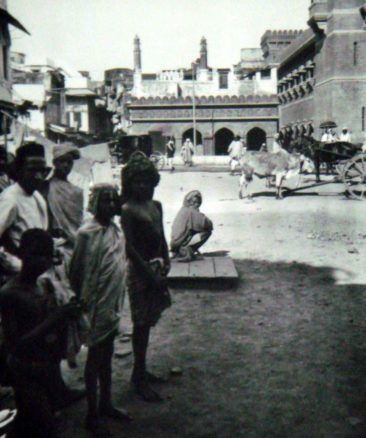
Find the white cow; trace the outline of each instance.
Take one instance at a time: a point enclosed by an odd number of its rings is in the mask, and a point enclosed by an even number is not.
[[[282,184],[284,180],[292,176],[299,174],[301,164],[304,160],[300,154],[291,154],[282,149],[282,150],[276,153],[272,153],[252,151],[246,151],[240,161],[241,171],[239,196],[242,200],[243,197],[252,197],[248,190],[248,185],[253,179],[253,175],[270,178],[275,176],[276,194],[276,199],[282,199]],[[243,196],[243,187],[245,190],[245,196]]]

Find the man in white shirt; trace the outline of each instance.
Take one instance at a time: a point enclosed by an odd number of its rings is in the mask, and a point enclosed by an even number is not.
[[[340,136],[340,141],[345,142],[351,143],[352,138],[351,137],[351,133],[349,132],[347,127],[344,127]]]
[[[17,148],[14,168],[17,182],[3,191],[0,196],[0,247],[0,268],[11,276],[20,271],[21,265],[19,247],[21,236],[27,230],[36,228],[48,231],[48,214],[46,202],[42,195],[38,192],[50,170],[46,165],[45,154],[43,146],[33,142]],[[60,407],[78,399],[83,396],[84,392],[67,388],[62,378],[60,364],[56,364],[54,371],[54,395]],[[49,276],[51,283],[54,278],[54,273],[51,269]],[[56,299],[59,291],[55,290]],[[52,285],[57,290],[57,284]]]
[[[4,249],[1,254],[1,258],[5,261],[7,268],[16,273],[20,268],[20,261],[18,257],[18,249],[21,236],[26,230],[33,228],[39,228],[45,230],[48,228],[48,216],[46,202],[42,196],[38,191],[48,172],[46,164],[45,155],[43,146],[36,143],[31,143],[18,148],[14,164],[17,177],[17,182],[4,190],[0,197],[0,233],[1,245]]]
[[[274,136],[273,144],[272,148],[272,152],[274,153],[278,153],[283,151],[282,145],[280,144],[279,135],[277,132]]]
[[[233,175],[236,167],[238,165],[243,152],[243,142],[239,136],[236,136],[230,144],[228,148],[228,153],[230,157],[230,165],[231,173],[229,174]]]

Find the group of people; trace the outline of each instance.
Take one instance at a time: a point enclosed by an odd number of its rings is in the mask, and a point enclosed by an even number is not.
[[[326,128],[323,133],[321,138],[321,142],[328,143],[332,143],[337,141],[351,143],[352,141],[352,135],[349,131],[347,127],[343,127],[341,134],[338,136],[336,132],[331,128]]]
[[[131,381],[135,393],[145,401],[160,401],[161,397],[152,385],[163,380],[147,371],[146,360],[150,331],[171,303],[167,280],[170,265],[169,250],[164,233],[162,204],[152,198],[160,177],[154,166],[142,152],[135,152],[121,172],[122,193],[110,184],[97,184],[91,189],[87,215],[83,208],[84,202],[82,190],[67,180],[74,163],[80,156],[79,150],[71,144],[55,145],[53,153],[53,170],[47,167],[43,145],[32,142],[18,148],[13,166],[14,181],[10,179],[0,195],[0,263],[2,287],[0,291],[0,307],[2,338],[2,364],[9,372],[9,382],[14,389],[18,413],[11,437],[58,437],[54,413],[83,396],[87,396],[88,408],[84,426],[96,436],[109,436],[102,417],[131,421],[131,416],[124,410],[116,409],[112,403],[112,361],[115,339],[119,332],[120,316],[126,289],[129,297],[133,325],[132,340],[134,359]],[[188,261],[194,258],[212,233],[213,223],[198,210],[203,200],[199,191],[193,191],[187,195],[173,225],[171,250],[180,261]],[[67,359],[71,367],[77,366],[76,357],[82,344],[87,345],[88,350],[84,373],[86,391],[69,389],[66,385],[61,374],[61,361]],[[0,161],[0,178],[7,173],[6,161]]]
[[[184,165],[189,167],[193,166],[193,156],[195,152],[194,146],[190,138],[186,138],[183,143],[180,152],[181,157]],[[167,163],[169,168],[172,173],[175,169],[174,164],[174,158],[176,150],[175,141],[174,135],[170,137],[169,136],[167,141],[165,150],[167,159]]]

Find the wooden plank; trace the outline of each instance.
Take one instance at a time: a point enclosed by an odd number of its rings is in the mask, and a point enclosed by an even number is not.
[[[174,262],[174,260],[171,264],[171,269],[169,273],[168,278],[185,278],[189,277],[189,263],[186,263]]]
[[[215,276],[215,271],[212,258],[209,257],[202,260],[193,261],[189,263],[189,276],[193,278],[214,278]]]
[[[213,259],[215,270],[215,276],[218,278],[238,278],[238,274],[233,261],[231,258],[227,257],[215,257],[211,258]]]

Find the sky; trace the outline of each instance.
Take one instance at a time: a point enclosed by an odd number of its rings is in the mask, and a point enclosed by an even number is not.
[[[136,34],[140,37],[142,53],[142,72],[156,72],[160,70],[187,67],[199,56],[199,45],[201,37],[205,36],[207,40],[209,66],[214,67],[230,67],[240,61],[240,48],[260,47],[260,38],[267,29],[303,29],[307,27],[309,0],[30,0],[8,0],[8,10],[31,32],[29,36],[12,27],[12,50],[26,53],[28,62],[49,58],[78,70],[89,70],[93,79],[101,80],[105,69],[120,67],[133,68],[133,39]]]

